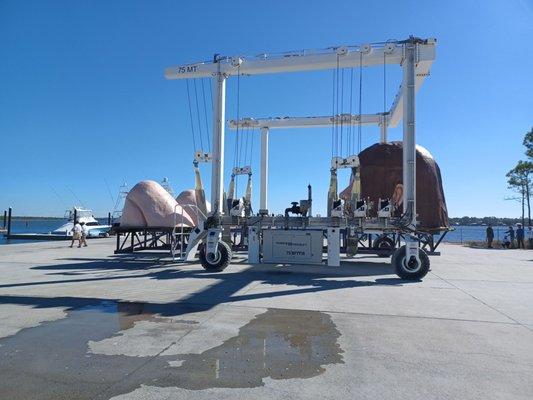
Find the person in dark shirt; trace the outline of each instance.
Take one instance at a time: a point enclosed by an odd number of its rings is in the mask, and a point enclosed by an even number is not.
[[[516,233],[517,243],[517,247],[520,248],[525,249],[524,238],[524,230],[521,224],[518,224],[517,226]]]
[[[515,231],[514,230],[512,226],[509,226],[509,229],[505,233],[509,235],[510,247],[510,248],[514,248]]]
[[[494,232],[491,224],[490,223],[486,229],[486,237],[488,248],[492,248],[492,244],[494,237]]]

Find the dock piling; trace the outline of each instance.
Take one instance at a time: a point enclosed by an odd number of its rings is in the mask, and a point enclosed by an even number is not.
[[[12,211],[12,207],[9,207],[8,210],[7,230],[7,238],[9,238],[11,233],[11,227]]]

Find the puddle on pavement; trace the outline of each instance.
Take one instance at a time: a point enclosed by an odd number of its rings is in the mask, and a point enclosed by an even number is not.
[[[262,386],[264,378],[280,379],[309,378],[316,376],[325,371],[324,366],[343,362],[341,349],[337,341],[340,335],[329,315],[316,311],[305,311],[278,309],[270,309],[264,313],[259,315],[240,329],[238,335],[227,340],[222,344],[199,354],[192,354],[180,356],[184,363],[158,384],[175,385],[188,389],[203,389],[216,387],[239,388]]]
[[[191,306],[169,305],[153,307],[139,303],[102,302],[70,310],[66,318],[44,323],[37,327],[24,329],[13,336],[0,339],[0,399],[108,399],[119,394],[128,393],[144,385],[166,387],[174,386],[194,390],[217,387],[238,388],[262,386],[265,378],[279,379],[308,378],[321,374],[327,365],[343,363],[342,351],[338,343],[340,334],[329,315],[316,311],[308,311],[269,309],[241,327],[237,336],[231,337],[218,346],[201,353],[151,357],[93,354],[88,351],[88,342],[107,339],[133,327],[139,321],[163,322],[177,339],[198,326],[195,321],[179,320],[175,317],[196,311]]]

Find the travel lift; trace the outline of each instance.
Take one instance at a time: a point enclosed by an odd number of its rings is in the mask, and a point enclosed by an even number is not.
[[[356,46],[339,47],[316,52],[285,53],[281,55],[263,55],[256,57],[223,57],[216,55],[212,61],[179,66],[166,69],[165,73],[166,79],[184,79],[212,77],[214,90],[212,152],[209,156],[212,166],[211,195],[212,210],[202,226],[198,226],[191,233],[183,259],[192,260],[199,248],[200,259],[204,268],[211,271],[220,271],[229,265],[232,256],[229,244],[223,240],[222,233],[232,227],[248,228],[248,262],[253,263],[322,263],[322,254],[324,234],[327,240],[327,266],[340,266],[341,230],[356,237],[366,231],[378,231],[402,234],[406,244],[394,252],[391,261],[398,275],[405,279],[420,279],[429,271],[429,258],[420,245],[417,234],[416,190],[415,93],[429,73],[431,65],[435,58],[436,40],[411,37],[406,40]],[[262,129],[261,186],[260,209],[257,215],[242,216],[224,212],[224,192],[223,188],[226,80],[231,76],[266,74],[384,65],[385,64],[400,64],[403,70],[402,84],[390,110],[381,114],[359,115],[360,123],[374,121],[382,124],[382,140],[386,135],[386,125],[395,126],[403,117],[403,213],[401,217],[372,218],[358,207],[356,180],[353,181],[351,199],[342,207],[335,198],[336,180],[332,177],[328,199],[332,199],[327,217],[315,217],[308,215],[311,207],[310,189],[308,199],[287,209],[284,216],[267,216],[267,179],[268,129]],[[357,156],[332,160],[332,176],[338,167],[358,168]],[[301,216],[288,217],[290,211]]]

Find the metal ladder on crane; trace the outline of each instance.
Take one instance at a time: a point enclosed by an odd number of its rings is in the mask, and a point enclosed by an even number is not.
[[[177,204],[174,209],[174,226],[171,235],[171,254],[173,261],[187,261],[187,256],[191,235],[191,228],[185,228],[183,223],[184,213],[184,209],[188,208],[195,212],[197,221],[205,220],[207,217],[197,205],[188,204],[181,206],[181,215],[180,213],[181,222],[178,227],[178,215],[176,211],[178,206]]]

